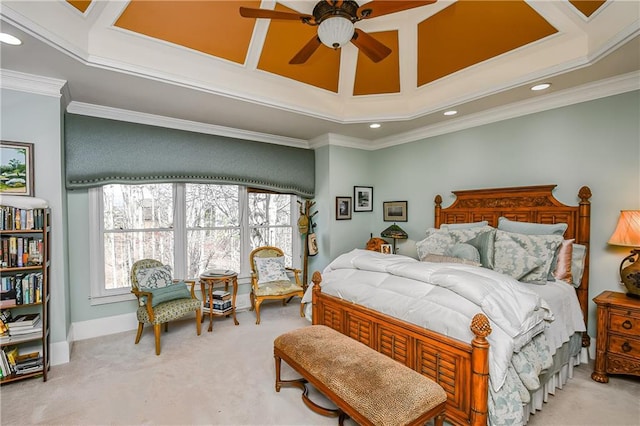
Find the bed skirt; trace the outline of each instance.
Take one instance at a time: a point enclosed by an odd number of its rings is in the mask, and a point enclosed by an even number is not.
[[[545,374],[546,377],[541,381],[542,385],[539,389],[531,393],[531,401],[523,407],[523,412],[524,424],[528,423],[530,415],[535,413],[543,409],[543,404],[547,402],[550,395],[555,395],[556,389],[562,389],[566,382],[573,377],[573,368],[581,364],[587,364],[589,359],[588,348],[581,346],[581,333],[576,333],[571,340],[558,349],[554,357],[554,364],[548,373]]]

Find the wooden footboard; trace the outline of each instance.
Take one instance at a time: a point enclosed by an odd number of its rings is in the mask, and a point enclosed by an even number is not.
[[[447,393],[446,417],[450,423],[464,425],[486,425],[488,413],[487,409],[489,378],[489,370],[488,357],[489,345],[486,337],[492,332],[488,320],[483,314],[476,315],[470,325],[475,337],[469,344],[391,317],[365,307],[322,293],[320,287],[321,275],[318,271],[313,276],[313,324],[320,324],[328,326],[415,370],[438,383]]]

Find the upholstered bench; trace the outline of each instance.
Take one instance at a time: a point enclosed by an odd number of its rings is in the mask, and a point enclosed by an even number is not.
[[[361,425],[423,425],[433,417],[436,426],[442,426],[445,413],[446,394],[440,385],[400,363],[324,325],[311,325],[281,335],[274,340],[274,352],[276,372],[276,392],[283,386],[293,386],[303,389],[303,400],[308,407],[319,414],[339,416],[340,425],[347,416]],[[311,401],[307,396],[306,382],[310,383],[337,406],[337,410],[326,409]],[[301,375],[303,379],[281,380],[281,360],[283,360]]]

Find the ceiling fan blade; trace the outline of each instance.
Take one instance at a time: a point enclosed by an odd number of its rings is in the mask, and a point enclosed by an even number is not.
[[[375,63],[379,62],[385,58],[391,53],[391,49],[380,42],[370,35],[361,30],[356,27],[354,35],[351,41],[357,48]]]
[[[381,16],[414,8],[431,4],[436,2],[436,0],[412,1],[414,0],[406,1],[395,1],[383,0],[379,1],[375,0],[361,6],[358,10],[358,16],[362,19],[367,19]]]
[[[308,60],[321,44],[320,39],[315,35],[288,63],[293,65],[298,64],[302,64]]]
[[[241,17],[254,18],[276,19],[291,20],[299,20],[304,21],[305,20],[313,19],[312,15],[293,13],[280,11],[261,9],[250,8],[244,7],[240,7],[239,10]]]

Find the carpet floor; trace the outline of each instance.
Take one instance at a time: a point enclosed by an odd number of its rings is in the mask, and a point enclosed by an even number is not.
[[[263,304],[261,324],[255,326],[255,313],[246,311],[237,314],[240,325],[234,326],[232,318],[215,318],[213,332],[207,332],[208,320],[203,323],[201,336],[196,336],[194,319],[170,323],[169,332],[162,334],[162,354],[155,356],[153,330],[147,327],[139,344],[134,346],[135,331],[121,333],[75,342],[69,363],[52,367],[46,383],[36,379],[8,384],[0,388],[0,424],[5,425],[207,425],[337,425],[337,419],[324,417],[309,410],[300,399],[301,392],[294,388],[283,388],[278,394],[274,388],[273,340],[280,334],[310,324],[299,316],[299,305],[294,302],[283,308],[279,303]],[[592,365],[583,365],[575,369],[575,376],[546,403],[544,409],[531,417],[529,426],[565,425],[640,425],[640,379],[613,376],[608,384],[599,384],[590,379]],[[299,377],[283,362],[282,378]],[[311,399],[332,406],[319,393],[311,392]]]

